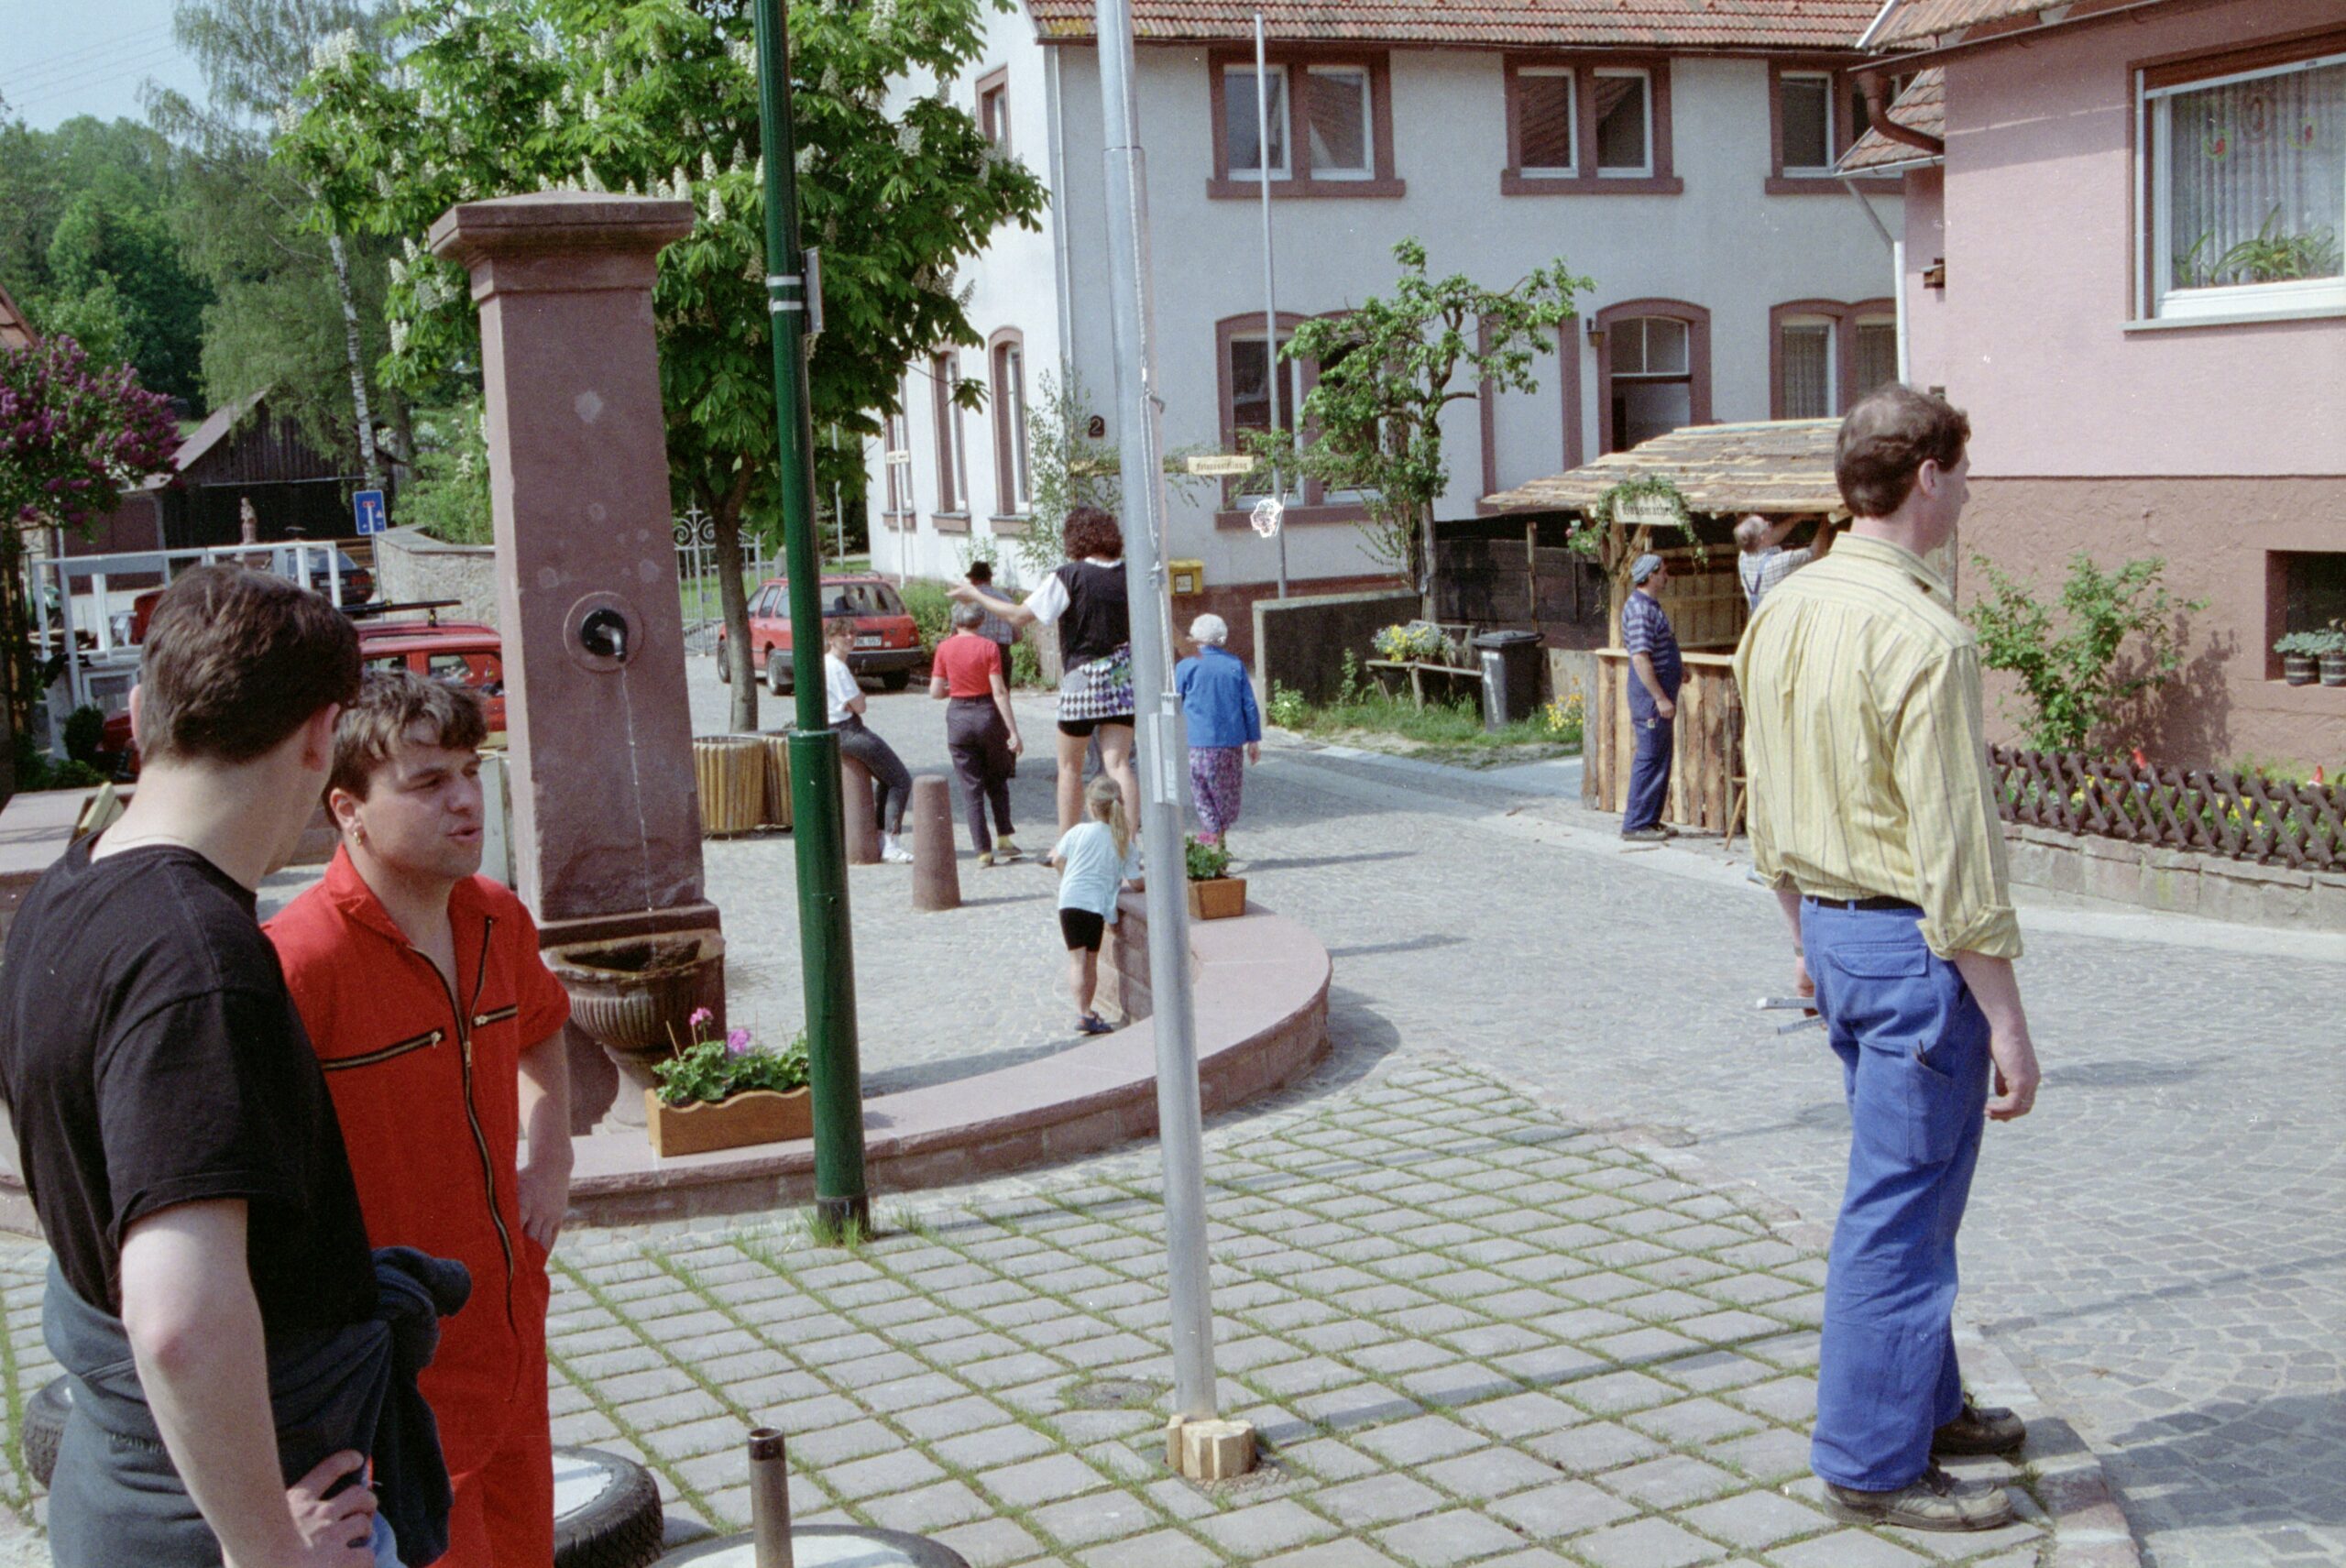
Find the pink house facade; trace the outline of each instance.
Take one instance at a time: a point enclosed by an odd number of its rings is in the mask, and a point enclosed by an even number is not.
[[[2286,685],[2273,641],[2346,616],[2346,18],[2334,0],[2180,0],[2101,8],[2001,0],[1891,0],[1867,43],[1894,53],[1901,139],[1875,131],[1853,149],[1844,170],[1904,173],[1902,311],[1907,378],[1965,407],[1974,425],[1972,498],[1959,543],[1959,593],[1980,584],[1975,554],[2056,592],[2071,554],[2085,549],[2106,569],[2129,557],[2159,555],[2179,596],[2209,602],[2189,619],[2189,663],[2154,707],[2148,734],[2157,760],[2188,767],[2246,759],[2302,764],[2346,762],[2346,687]]]

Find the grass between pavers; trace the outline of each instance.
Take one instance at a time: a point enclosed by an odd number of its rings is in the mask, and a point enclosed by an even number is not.
[[[1161,1210],[1145,1176],[1110,1176],[928,1224],[926,1236],[880,1236],[851,1254],[813,1253],[797,1235],[746,1234],[695,1251],[694,1257],[758,1264],[846,1327],[915,1301],[959,1329],[909,1339],[871,1327],[891,1348],[1082,1461],[1093,1480],[1067,1497],[1127,1493],[1143,1522],[1128,1534],[1168,1534],[1222,1562],[1251,1562],[1263,1553],[1226,1546],[1198,1525],[1275,1498],[1291,1498],[1325,1528],[1307,1541],[1387,1528],[1353,1525],[1318,1498],[1353,1477],[1417,1475],[1443,1506],[1489,1512],[1464,1459],[1529,1453],[1552,1468],[1550,1483],[1590,1480],[1630,1511],[1606,1530],[1682,1514],[1781,1484],[1793,1467],[1754,1468],[1718,1449],[1773,1431],[1805,1441],[1803,1379],[1812,1375],[1817,1262],[1775,1242],[1762,1223],[1625,1150],[1549,1122],[1498,1086],[1460,1071],[1398,1081],[1216,1154],[1210,1197],[1223,1342],[1285,1350],[1226,1370],[1230,1409],[1264,1424],[1270,1474],[1237,1487],[1199,1488],[1167,1479],[1154,1427],[1102,1440],[1116,1425],[1053,1408],[1068,1385],[1084,1376],[1162,1370]],[[1535,1453],[1542,1433],[1468,1442],[1458,1464],[1432,1477],[1380,1434],[1431,1415],[1475,1424],[1474,1412],[1527,1393],[1543,1394],[1577,1418],[1556,1431],[1634,1438],[1613,1461],[1577,1470]],[[1478,1308],[1495,1296],[1478,1272],[1556,1298],[1570,1316],[1601,1310],[1641,1332],[1733,1310],[1769,1325],[1727,1342],[1612,1354]],[[904,1424],[904,1412],[872,1410],[792,1323],[760,1323],[730,1307],[695,1263],[654,1256],[652,1262],[706,1309],[793,1360],[948,1477],[992,1499],[986,1482]],[[977,1333],[998,1334],[1058,1369],[1008,1389],[969,1379],[965,1365],[928,1352]],[[1340,1371],[1335,1385],[1391,1407],[1375,1421],[1294,1414],[1312,1393],[1283,1389],[1277,1370],[1319,1360]],[[1529,1353],[1491,1348],[1481,1359],[1457,1347],[1459,1336],[1505,1329],[1530,1336],[1535,1349],[1586,1351],[1595,1364],[1558,1377],[1516,1375],[1495,1364]],[[1622,1492],[1624,1475],[1675,1454],[1732,1479],[1725,1490],[1666,1503]],[[1053,1351],[1135,1332],[1161,1352],[1128,1365],[1081,1365]],[[1092,1552],[1094,1541],[1059,1538],[1037,1514],[1068,1500],[987,1504],[1045,1550]],[[1460,1404],[1410,1384],[1440,1366],[1463,1368],[1495,1393]],[[872,1524],[874,1497],[840,1497],[819,1464],[803,1467],[850,1519]],[[1340,1299],[1388,1287],[1420,1305],[1359,1310]],[[1379,1348],[1417,1343],[1437,1357],[1422,1368],[1380,1365]],[[1842,1529],[1816,1511],[1814,1527],[1770,1543],[1771,1552]],[[1431,1307],[1455,1319],[1420,1331],[1384,1321]],[[1396,1231],[1428,1234],[1424,1243],[1378,1256],[1373,1243]],[[724,1519],[663,1463],[680,1497],[717,1524]],[[1702,1437],[1703,1402],[1731,1414],[1720,1436]],[[1298,1278],[1339,1268],[1354,1271],[1322,1288]],[[1594,1562],[1567,1542],[1542,1541],[1567,1562]],[[628,1434],[647,1454],[658,1454],[657,1432]],[[1694,1529],[1722,1553],[1737,1543]],[[1540,1189],[1538,1203],[1497,1194]]]

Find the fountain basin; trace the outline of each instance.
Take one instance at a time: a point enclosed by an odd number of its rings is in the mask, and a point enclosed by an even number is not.
[[[712,988],[707,983],[713,971],[721,978],[725,941],[717,928],[706,927],[650,936],[563,944],[545,949],[544,959],[572,1001],[572,1023],[601,1047],[629,1085],[640,1091],[653,1086],[652,1065],[692,1041],[691,1014]],[[622,1091],[613,1109],[641,1107],[641,1096]]]

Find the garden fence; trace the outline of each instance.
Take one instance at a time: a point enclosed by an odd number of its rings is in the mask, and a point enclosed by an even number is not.
[[[2253,773],[2170,769],[2100,758],[1991,746],[1990,750],[2004,820],[2064,831],[2299,869],[2346,870],[2346,784],[2302,784]]]

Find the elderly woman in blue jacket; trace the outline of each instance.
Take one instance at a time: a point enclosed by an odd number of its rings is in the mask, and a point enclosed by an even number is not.
[[[1227,847],[1226,835],[1240,815],[1243,781],[1242,751],[1245,762],[1258,762],[1262,721],[1245,664],[1225,648],[1230,630],[1222,617],[1207,613],[1195,619],[1189,632],[1198,652],[1177,664],[1176,685],[1183,704],[1189,747],[1189,771],[1201,841]]]

